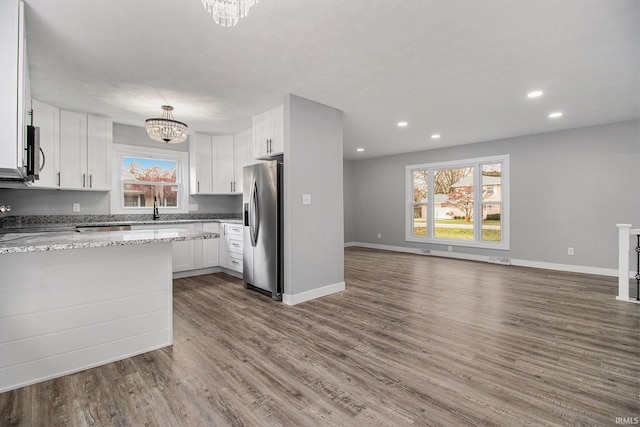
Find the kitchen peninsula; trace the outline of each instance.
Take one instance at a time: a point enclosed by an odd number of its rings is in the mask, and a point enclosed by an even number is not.
[[[0,392],[119,360],[172,344],[172,242],[219,238],[218,234],[185,230],[178,225],[172,228],[81,233],[65,229],[36,232],[5,233],[0,235],[0,381]]]

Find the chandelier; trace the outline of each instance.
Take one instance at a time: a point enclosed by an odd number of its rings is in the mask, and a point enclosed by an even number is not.
[[[222,27],[229,27],[237,25],[239,18],[245,17],[248,13],[251,7],[258,3],[259,0],[201,0],[206,11],[212,15],[215,22]]]
[[[169,143],[181,143],[185,141],[188,135],[188,126],[184,123],[174,120],[172,112],[174,108],[165,104],[162,108],[163,112],[161,118],[150,118],[145,121],[145,128],[149,137],[155,141]]]

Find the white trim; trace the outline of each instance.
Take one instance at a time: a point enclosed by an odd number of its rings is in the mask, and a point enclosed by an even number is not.
[[[620,297],[619,298],[617,295],[616,300],[620,301],[633,303],[640,304],[640,301],[634,299],[628,298],[629,299],[624,299]]]
[[[351,247],[356,246],[356,242],[345,242],[344,245],[344,247]]]
[[[121,165],[120,160],[123,155],[129,156],[148,157],[152,158],[159,157],[169,160],[174,160],[178,162],[178,178],[179,182],[175,183],[180,187],[180,194],[178,200],[178,207],[174,208],[166,207],[160,207],[160,213],[189,213],[188,207],[189,203],[189,158],[187,152],[176,151],[159,148],[136,146],[120,144],[113,144],[114,155],[114,159],[112,163],[112,188],[110,200],[111,205],[110,210],[110,214],[152,214],[151,207],[135,208],[123,208],[123,195],[120,184]]]
[[[406,253],[417,254],[420,249],[386,245],[368,243],[360,242],[354,242],[354,246],[368,248],[373,249],[386,250],[390,251]]]
[[[596,267],[573,265],[553,263],[535,261],[512,259],[512,265],[517,266],[536,268],[543,269],[561,271],[597,275],[617,277],[618,273],[617,269],[604,268]]]
[[[510,154],[504,154],[491,156],[441,162],[410,165],[405,165],[405,202],[406,206],[405,219],[405,241],[409,242],[459,246],[498,250],[510,250]],[[426,204],[429,211],[427,215],[427,237],[413,236],[413,171],[427,169],[429,174],[428,181],[428,195],[434,195],[433,174],[433,169],[451,168],[474,167],[474,181],[480,184],[474,186],[474,211],[474,224],[478,224],[482,210],[477,208],[476,204],[482,205],[481,189],[482,191],[481,166],[490,163],[502,163],[501,203],[501,241],[497,243],[481,240],[481,227],[474,227],[474,241],[434,238],[435,223],[429,218],[434,218],[434,209],[433,196],[429,197],[430,202]]]
[[[598,275],[614,277],[618,276],[618,269],[562,264],[514,259],[510,259],[511,265],[516,266],[535,268],[560,271]],[[414,254],[424,255],[421,248],[414,248],[358,242],[353,242],[352,246]],[[434,256],[458,259],[472,261],[489,262],[489,256],[469,254],[457,252],[450,252],[434,250],[430,250],[429,255]],[[636,273],[630,270],[628,278],[634,278]]]
[[[329,285],[319,288],[297,294],[283,294],[282,302],[287,305],[295,305],[300,303],[318,298],[339,292],[344,291],[345,289],[345,282],[341,282]]]

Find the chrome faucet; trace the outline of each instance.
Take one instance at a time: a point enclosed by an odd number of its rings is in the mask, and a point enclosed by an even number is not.
[[[0,206],[0,213],[10,212],[11,211],[11,207],[8,205],[6,206]]]
[[[157,202],[157,197],[154,196],[153,215],[153,220],[156,220],[160,218]]]

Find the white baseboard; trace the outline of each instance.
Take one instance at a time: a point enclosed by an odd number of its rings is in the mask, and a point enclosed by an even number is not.
[[[617,277],[618,275],[618,269],[613,269],[585,266],[572,265],[553,263],[535,261],[512,259],[511,261],[512,265],[519,266],[552,270],[570,272]]]
[[[630,298],[626,299],[621,298],[617,296],[616,295],[616,300],[621,301],[633,303],[640,304],[640,301],[633,299]]]
[[[385,245],[368,243],[358,242],[353,242],[353,246],[368,248],[375,249],[386,250],[398,252],[417,254],[417,249],[413,248]]]
[[[543,262],[515,259],[510,259],[511,265],[552,270],[616,277],[618,276],[618,270],[616,269],[594,267]],[[358,242],[350,242],[349,245],[352,246],[406,253],[417,254],[421,254],[421,249],[395,246]],[[448,252],[444,251],[430,250],[428,255],[474,261],[489,262],[489,256],[460,253],[461,252]],[[635,277],[635,272],[630,272],[630,278]]]
[[[210,267],[206,268],[176,272],[172,274],[173,279],[176,279],[197,276],[202,275],[222,272],[224,270],[220,267]]]
[[[344,245],[344,247],[351,247],[356,246],[356,242],[345,242]]]
[[[319,288],[297,294],[283,294],[282,302],[287,305],[295,305],[307,301],[329,295],[335,293],[340,292],[345,290],[345,282],[341,282],[329,285]]]

